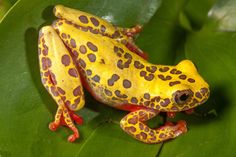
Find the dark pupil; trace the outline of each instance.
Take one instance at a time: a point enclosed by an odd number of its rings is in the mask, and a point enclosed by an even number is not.
[[[186,101],[188,99],[188,95],[186,94],[182,94],[180,97],[181,102],[182,101]]]

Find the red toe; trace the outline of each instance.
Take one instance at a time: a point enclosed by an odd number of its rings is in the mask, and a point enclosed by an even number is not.
[[[54,122],[51,122],[49,125],[49,129],[52,131],[56,131],[59,126],[60,125]]]

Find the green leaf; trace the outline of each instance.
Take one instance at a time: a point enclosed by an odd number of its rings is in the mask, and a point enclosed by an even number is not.
[[[236,152],[234,148],[236,143],[236,126],[234,122],[236,109],[236,72],[236,40],[235,33],[236,27],[235,18],[236,3],[232,0],[198,0],[163,0],[161,4],[159,0],[123,0],[119,1],[111,0],[83,0],[77,1],[71,0],[67,1],[51,0],[39,1],[20,0],[9,12],[0,25],[0,91],[0,122],[1,126],[0,133],[0,156],[4,157],[15,156],[54,156],[58,157],[71,156],[83,157],[88,156],[136,156],[160,157],[179,156],[183,157],[192,156],[235,156]],[[181,119],[187,120],[189,130],[186,134],[163,144],[149,145],[138,142],[122,131],[119,127],[119,121],[126,113],[103,105],[92,99],[90,95],[86,93],[86,107],[78,112],[86,120],[84,125],[78,126],[81,136],[78,142],[72,144],[67,142],[67,137],[71,132],[66,128],[60,128],[56,133],[49,131],[47,124],[52,120],[56,110],[56,104],[40,83],[37,49],[38,30],[43,26],[51,23],[55,18],[52,13],[53,6],[58,3],[92,13],[108,19],[116,25],[127,27],[140,23],[144,25],[144,29],[137,39],[138,45],[145,51],[149,53],[151,62],[161,64],[173,64],[184,58],[191,59],[198,66],[199,72],[209,83],[211,88],[211,96],[208,102],[199,107],[193,115],[178,114],[174,121]],[[163,123],[159,116],[151,121],[155,127],[156,123]]]
[[[126,113],[116,110],[100,104],[92,99],[90,96],[86,96],[86,107],[78,112],[85,119],[85,124],[78,127],[80,131],[81,137],[77,142],[72,144],[67,142],[67,136],[71,133],[69,129],[65,128],[60,128],[56,133],[52,132],[48,129],[48,123],[53,120],[57,105],[52,99],[43,87],[40,80],[37,51],[37,46],[38,30],[44,25],[51,24],[54,19],[52,11],[54,5],[59,3],[71,7],[80,9],[97,15],[103,17],[109,17],[112,22],[121,26],[131,26],[138,23],[142,24],[147,22],[155,12],[159,5],[160,1],[158,0],[147,2],[143,0],[128,1],[124,0],[118,1],[112,0],[98,1],[100,0],[62,1],[57,0],[49,1],[43,1],[37,0],[33,1],[27,0],[21,0],[14,6],[1,23],[0,28],[1,37],[0,42],[1,55],[0,60],[0,85],[1,89],[0,120],[1,127],[0,132],[0,156],[4,157],[15,156],[54,156],[58,157],[71,156],[86,156],[89,154],[96,154],[102,156],[116,156],[120,154],[132,156],[155,156],[158,152],[161,145],[148,145],[138,142],[122,131],[119,127],[119,121]]]
[[[198,31],[193,31],[188,33],[185,45],[185,51],[186,57],[194,61],[203,77],[209,82],[211,89],[211,95],[210,100],[199,108],[196,116],[191,116],[188,120],[190,133],[170,143],[166,143],[161,151],[161,156],[173,156],[177,154],[180,156],[205,156],[235,156],[236,154],[234,147],[236,143],[236,126],[234,122],[236,109],[236,100],[234,95],[236,94],[236,84],[235,82],[236,76],[235,72],[236,68],[236,37],[235,39],[236,24],[233,18],[235,17],[234,12],[236,8],[236,3],[232,0],[221,0],[216,3],[208,13],[209,16],[202,28]]]
[[[9,1],[7,0],[0,0],[0,22],[2,18],[3,17],[10,7],[11,5]]]

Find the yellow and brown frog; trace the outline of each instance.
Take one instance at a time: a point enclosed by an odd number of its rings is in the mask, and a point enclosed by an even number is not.
[[[65,7],[61,5],[57,5],[54,9],[54,14],[58,19],[50,26],[46,26],[41,29],[39,34],[38,47],[41,76],[42,83],[58,105],[58,109],[55,116],[55,120],[48,127],[54,131],[61,125],[67,125],[74,133],[68,137],[68,141],[72,142],[79,138],[79,133],[74,123],[82,124],[82,118],[73,112],[84,107],[85,101],[83,88],[87,89],[95,99],[112,107],[131,112],[119,121],[122,129],[137,140],[147,143],[156,143],[177,137],[187,131],[186,122],[182,120],[175,124],[168,122],[164,125],[155,129],[151,129],[144,123],[162,112],[167,112],[168,115],[172,116],[177,112],[184,111],[188,112],[199,105],[205,102],[209,96],[209,86],[199,74],[193,63],[189,60],[184,60],[175,66],[161,65],[152,64],[147,61],[147,55],[134,44],[133,37],[141,31],[141,26],[138,25],[132,28],[123,28],[115,26],[105,20],[93,15],[77,10]]]

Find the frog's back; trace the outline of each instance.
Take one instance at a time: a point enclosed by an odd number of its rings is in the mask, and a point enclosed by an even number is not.
[[[81,27],[76,27],[72,24],[62,20],[60,20],[54,23],[54,28],[56,28],[59,34],[68,47],[72,49],[72,54],[76,60],[88,84],[94,93],[96,93],[96,97],[103,102],[112,105],[124,103],[128,100],[132,99],[130,95],[135,96],[135,93],[140,93],[139,89],[145,89],[149,86],[149,82],[154,79],[154,73],[157,68],[146,61],[139,56],[132,52],[124,45],[113,39],[95,32],[91,32],[88,30]],[[142,72],[139,70],[145,67],[150,71]],[[140,78],[142,82],[146,80],[146,83],[140,84],[140,81],[136,78]],[[144,75],[140,77],[137,75]],[[67,32],[68,34],[62,33]]]

